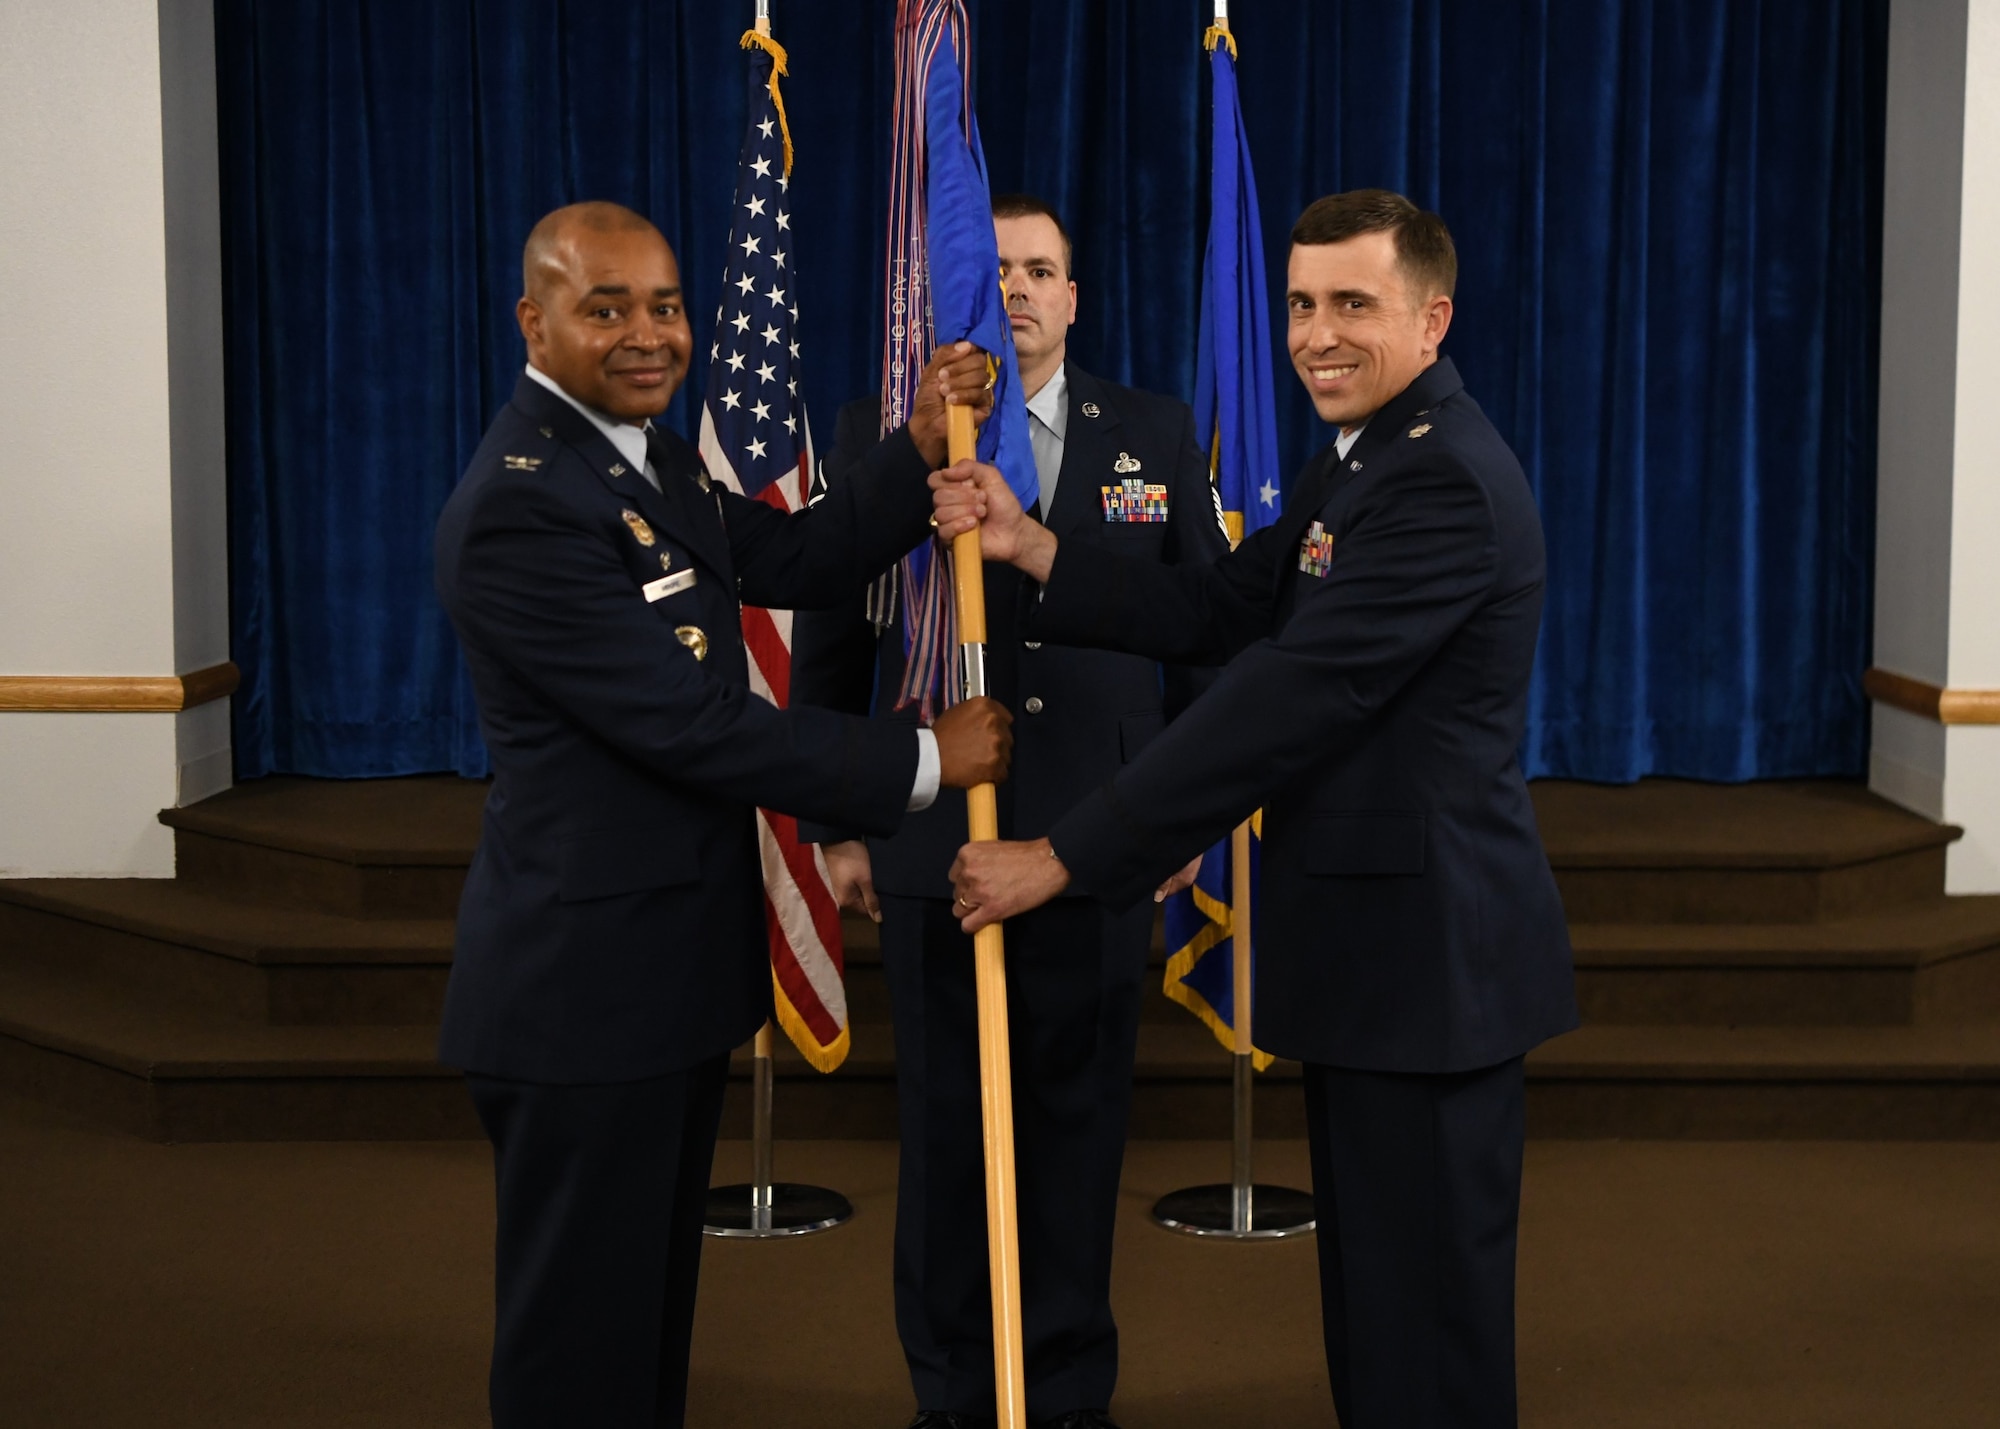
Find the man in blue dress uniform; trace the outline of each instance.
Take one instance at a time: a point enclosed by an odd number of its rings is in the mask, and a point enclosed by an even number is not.
[[[1105,1425],[1117,1371],[1117,1333],[1109,1302],[1113,1225],[1129,1109],[1141,992],[1155,908],[1150,898],[1114,912],[1081,895],[1061,898],[1010,926],[1007,949],[1027,1404],[1034,1425],[1081,1429]],[[915,1429],[990,1423],[994,1400],[975,993],[971,947],[950,907],[949,864],[968,836],[965,799],[948,795],[893,835],[862,841],[853,825],[802,825],[802,837],[822,841],[838,895],[878,917],[895,1029],[901,1151],[894,1269],[897,1323],[919,1409]],[[1068,236],[1051,208],[1028,195],[995,198],[995,229],[1046,522],[1078,551],[1117,551],[1147,563],[1206,565],[1228,548],[1186,404],[1104,381],[1067,360],[1066,337],[1077,310]],[[1193,697],[1197,676],[1146,657],[1053,645],[1024,632],[1036,588],[1018,572],[996,562],[985,569],[989,688],[1017,714],[1014,772],[997,799],[1002,834],[1030,838],[1045,833],[1079,796],[1130,762]],[[897,727],[916,727],[917,710],[896,708],[906,666],[900,611],[877,627],[858,589],[840,609],[799,615],[794,630],[793,694]],[[825,477],[833,495],[873,478],[869,469],[908,441],[902,431],[880,439],[880,404],[867,398],[843,408]]]
[[[960,344],[931,366],[905,448],[883,453],[848,492],[791,516],[710,485],[693,448],[652,425],[686,372],[691,343],[675,258],[657,228],[630,210],[603,203],[571,206],[541,220],[527,243],[518,316],[530,363],[442,512],[435,543],[437,589],[463,645],[495,774],[460,909],[442,1036],[441,1060],[464,1069],[495,1154],[498,1210],[496,1324],[490,1395],[496,1426],[674,1426],[682,1424],[705,1199],[729,1055],[772,1013],[772,997],[754,816],[757,805],[887,833],[938,790],[1005,777],[1009,717],[993,701],[968,701],[924,733],[809,707],[780,710],[750,692],[737,602],[779,607],[831,600],[877,573],[929,529],[928,471],[944,459],[947,401],[984,402],[984,355]]]
[[[1519,464],[1438,351],[1450,322],[1457,260],[1444,223],[1397,195],[1370,189],[1317,200],[1294,226],[1288,272],[1289,348],[1300,379],[1337,438],[1300,473],[1283,517],[1212,567],[1169,567],[1086,552],[1023,516],[996,472],[967,463],[938,477],[940,531],[955,535],[984,515],[982,548],[1043,584],[1030,634],[1226,665],[1213,685],[1143,753],[1032,842],[968,846],[953,869],[967,931],[1078,890],[1116,909],[1143,900],[1160,878],[1260,806],[1265,811],[1254,1016],[1261,1047],[1304,1063],[1330,1382],[1343,1429],[1503,1429],[1516,1423],[1513,1310],[1526,1051],[1577,1023],[1566,925],[1517,759],[1543,597],[1544,553],[1538,512]]]

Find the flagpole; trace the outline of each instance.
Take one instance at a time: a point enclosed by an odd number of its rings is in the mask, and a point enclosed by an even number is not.
[[[709,1188],[703,1233],[723,1238],[771,1238],[803,1236],[833,1228],[851,1218],[854,1209],[846,1197],[826,1187],[774,1181],[774,1030],[768,1018],[756,1033],[752,1046],[752,1166],[750,1182]],[[754,33],[767,38],[771,35],[770,0],[756,0]]]
[[[1001,1429],[1025,1429],[1026,1417],[1009,1038],[1002,925],[983,926],[974,936],[989,1252],[997,1417]],[[965,694],[969,697],[987,694],[985,670],[986,616],[978,531],[958,535],[953,542],[954,577]],[[987,782],[967,790],[968,831],[972,843],[998,839],[995,786]],[[975,431],[970,408],[954,405],[948,409],[948,457],[952,464],[975,457]]]
[[[1281,1239],[1315,1229],[1315,1208],[1310,1195],[1292,1189],[1254,1184],[1252,1171],[1255,1057],[1253,1018],[1252,852],[1253,820],[1245,820],[1232,833],[1230,844],[1231,875],[1229,936],[1232,952],[1232,1178],[1229,1184],[1198,1186],[1170,1193],[1155,1204],[1152,1214],[1156,1224],[1191,1235],[1227,1239]],[[1214,0],[1213,21],[1202,40],[1211,53],[1224,44],[1235,57],[1237,45],[1230,31],[1228,0]],[[1218,479],[1221,445],[1221,406],[1219,402],[1211,445],[1211,481]]]

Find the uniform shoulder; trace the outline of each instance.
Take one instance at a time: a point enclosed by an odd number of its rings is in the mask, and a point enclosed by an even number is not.
[[[1116,383],[1084,373],[1072,371],[1072,391],[1079,400],[1089,398],[1108,403],[1122,416],[1150,424],[1175,423],[1192,420],[1189,404],[1175,396]]]

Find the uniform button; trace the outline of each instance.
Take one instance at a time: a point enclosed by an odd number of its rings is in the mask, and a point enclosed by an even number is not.
[[[1025,641],[1023,647],[1029,650],[1039,650],[1042,646],[1042,642],[1036,641]]]
[[[1025,701],[1024,706],[1026,712],[1031,715],[1039,714],[1043,711],[1044,705],[1042,699],[1036,696],[1031,696]]]

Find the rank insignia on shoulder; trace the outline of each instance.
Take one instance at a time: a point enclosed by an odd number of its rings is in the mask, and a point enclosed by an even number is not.
[[[1169,512],[1168,489],[1164,484],[1146,483],[1141,478],[1127,477],[1116,485],[1104,485],[1100,487],[1104,521],[1115,523],[1155,523],[1167,521]]]
[[[1080,409],[1083,415],[1093,418],[1099,417],[1101,409],[1094,401],[1087,401],[1082,404]]]
[[[634,510],[625,509],[620,512],[622,518],[634,536],[642,546],[651,547],[657,542],[652,530],[646,521]]]
[[[1315,520],[1307,530],[1301,542],[1298,566],[1299,572],[1316,577],[1324,576],[1329,569],[1334,547],[1334,537],[1327,532],[1320,521]]]
[[[1420,438],[1432,430],[1432,424],[1422,423],[1410,430],[1407,435],[1412,439]]]
[[[699,661],[705,660],[709,648],[707,635],[699,627],[691,625],[676,626],[674,633],[676,637],[694,656]]]
[[[1121,476],[1140,471],[1142,463],[1122,450],[1114,464],[1114,471]]]
[[[514,470],[531,471],[536,469],[544,463],[542,458],[512,455],[508,455],[503,458],[504,465],[507,469]]]

